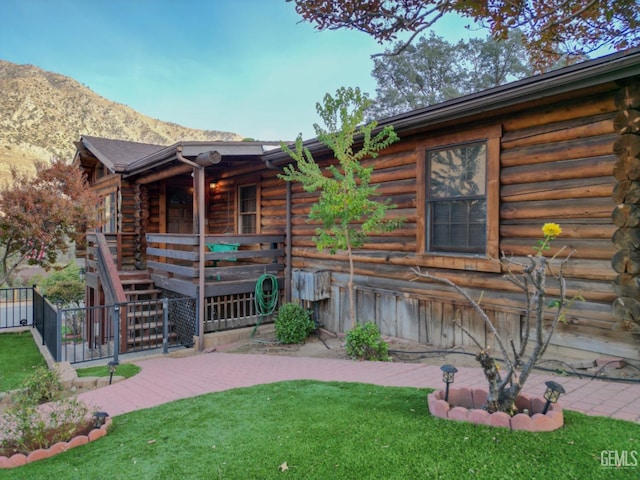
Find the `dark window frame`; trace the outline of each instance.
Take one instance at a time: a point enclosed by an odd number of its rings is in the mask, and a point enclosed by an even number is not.
[[[425,190],[427,219],[425,223],[426,232],[425,236],[426,244],[425,251],[433,253],[466,254],[486,254],[486,229],[487,223],[486,212],[487,190],[487,140],[481,140],[427,149],[426,154],[426,186]],[[483,145],[483,172],[480,176],[484,176],[483,193],[475,195],[436,195],[433,189],[433,182],[431,153],[449,151],[473,146],[474,145]],[[468,245],[472,240],[473,235],[470,231],[473,222],[468,218],[463,222],[457,222],[451,219],[446,224],[449,231],[449,239],[454,225],[465,225],[467,230],[466,241],[467,245],[456,245],[440,246],[435,239],[436,222],[435,215],[435,209],[438,205],[451,204],[459,202],[465,203],[479,201],[483,202],[485,212],[483,245],[474,247]]]
[[[237,202],[238,206],[237,211],[237,221],[238,223],[237,228],[238,234],[257,234],[260,230],[260,190],[258,182],[239,185],[237,189]],[[245,199],[242,194],[248,189],[253,187],[255,194],[255,208],[250,211],[244,211]],[[253,218],[254,220],[253,231],[249,232],[245,231],[245,218]]]
[[[503,131],[500,125],[491,126],[437,136],[437,135],[416,143],[417,168],[416,201],[417,222],[416,227],[416,259],[418,266],[494,272],[500,272],[499,253],[499,205],[500,139]],[[427,205],[428,151],[446,149],[486,141],[486,177],[485,181],[486,209],[486,246],[483,252],[434,251],[429,250],[429,213]]]

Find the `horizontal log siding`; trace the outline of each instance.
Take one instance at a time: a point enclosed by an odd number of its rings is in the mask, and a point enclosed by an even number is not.
[[[561,246],[577,250],[569,266],[573,271],[569,279],[589,279],[610,281],[613,275],[610,260],[616,251],[610,238],[615,229],[610,216],[614,207],[611,197],[615,181],[613,170],[615,159],[612,148],[617,136],[613,131],[613,121],[616,115],[614,99],[615,91],[571,102],[567,105],[557,105],[554,110],[548,106],[511,120],[503,121],[503,136],[501,158],[501,194],[500,198],[501,240],[500,247],[506,254],[523,255],[534,252],[531,247],[541,237],[540,226],[546,222],[560,223],[564,233],[553,244],[552,254]],[[598,292],[584,292],[587,297],[610,292],[609,288]]]
[[[610,238],[615,229],[611,217],[613,208],[612,191],[616,183],[612,173],[616,159],[612,151],[614,140],[613,121],[616,115],[613,86],[589,96],[583,92],[576,99],[553,102],[539,108],[459,127],[461,132],[498,123],[502,125],[500,193],[500,249],[520,259],[533,252],[532,248],[541,236],[540,228],[544,222],[560,222],[564,234],[552,244],[554,250],[564,245],[577,251],[565,270],[569,295],[580,292],[586,300],[572,310],[571,320],[561,328],[558,345],[613,355],[630,352],[633,340],[615,328],[610,304],[616,297],[612,281],[616,276],[609,262],[616,251]],[[373,237],[354,255],[359,319],[376,321],[386,335],[396,335],[440,346],[467,345],[468,341],[452,330],[450,319],[457,314],[485,339],[484,327],[477,325],[457,295],[438,285],[413,277],[409,269],[416,266],[416,179],[417,143],[435,135],[431,133],[404,137],[376,159],[372,183],[379,183],[381,198],[388,198],[399,207],[390,216],[405,219],[401,229]],[[344,291],[348,266],[346,255],[317,251],[312,239],[319,222],[309,222],[308,213],[318,194],[305,192],[298,183],[292,186],[292,268],[328,269],[333,272],[333,298],[321,304],[322,319],[329,328],[343,330],[348,314],[348,301]],[[442,275],[482,296],[503,333],[519,336],[522,295],[499,274],[447,269],[447,258],[443,257],[441,268],[429,268],[430,272]],[[286,222],[285,187],[271,171],[262,180],[262,229],[283,228]],[[329,158],[315,158],[322,167],[327,167]],[[385,292],[378,294],[371,284],[377,282]],[[551,282],[550,294],[558,293],[558,287]]]
[[[579,290],[585,298],[585,305],[602,313],[595,319],[581,311],[566,324],[561,325],[553,341],[556,345],[600,351],[611,349],[609,353],[619,355],[633,351],[633,341],[616,329],[616,322],[611,312],[611,304],[617,296],[612,280],[616,277],[610,262],[616,250],[611,239],[615,229],[611,216],[614,205],[612,194],[616,182],[612,172],[616,161],[612,146],[618,137],[614,130],[613,123],[617,113],[614,100],[615,92],[611,91],[573,101],[566,105],[557,105],[553,108],[547,107],[504,121],[501,158],[500,233],[500,249],[508,255],[523,257],[533,252],[532,247],[541,236],[540,226],[547,222],[560,223],[564,233],[553,242],[549,255],[557,253],[560,247],[567,246],[567,252],[575,249],[575,254],[565,270],[568,284]]]

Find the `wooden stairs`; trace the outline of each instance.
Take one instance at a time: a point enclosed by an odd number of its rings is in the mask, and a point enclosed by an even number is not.
[[[155,287],[147,270],[127,270],[118,272],[128,304],[126,310],[126,351],[155,348],[163,346],[163,302],[160,296],[161,291]]]

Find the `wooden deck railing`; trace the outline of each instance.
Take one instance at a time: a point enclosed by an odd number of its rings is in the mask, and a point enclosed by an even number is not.
[[[284,235],[206,235],[207,248],[205,255],[205,297],[211,297],[249,292],[253,290],[257,279],[264,273],[269,273],[277,276],[281,285],[283,284],[284,260]],[[169,234],[147,234],[147,266],[155,283],[159,287],[192,297],[197,297],[199,268],[198,237],[193,235]]]

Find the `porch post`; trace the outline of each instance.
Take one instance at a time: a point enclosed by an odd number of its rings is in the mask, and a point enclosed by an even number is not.
[[[204,323],[205,301],[205,244],[206,240],[205,223],[205,189],[205,173],[203,165],[199,167],[195,172],[198,179],[198,184],[197,188],[198,196],[198,223],[199,245],[199,275],[198,298],[198,328],[199,344],[198,349],[201,353],[204,349]]]
[[[198,334],[198,351],[204,351],[204,322],[205,278],[205,244],[206,240],[205,223],[205,166],[185,158],[182,154],[182,147],[181,145],[176,148],[176,157],[182,162],[193,167],[193,180],[194,190],[197,196],[197,202],[195,202],[198,220],[196,225],[198,236],[198,255],[199,269],[197,308]]]

